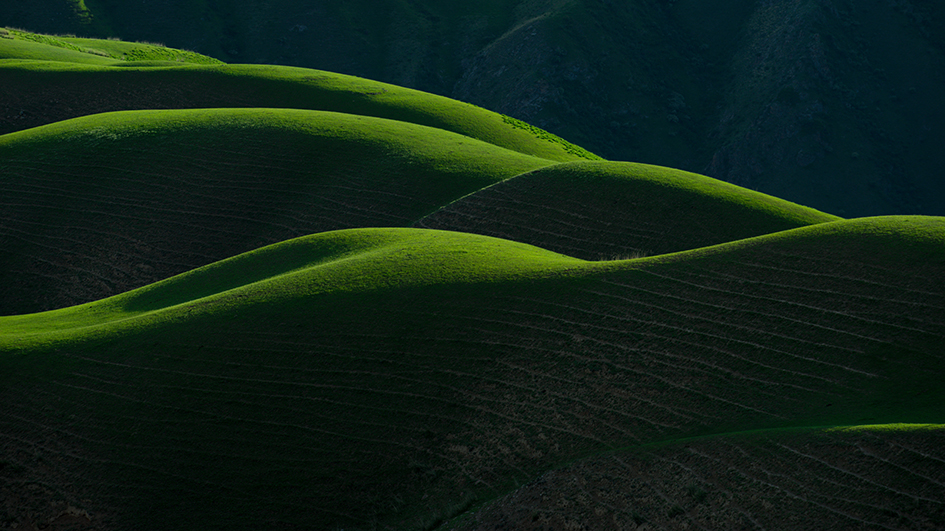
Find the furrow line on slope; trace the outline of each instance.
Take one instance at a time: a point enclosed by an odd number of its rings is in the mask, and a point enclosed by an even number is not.
[[[880,523],[868,521],[851,514],[841,511],[805,497],[799,494],[753,476],[744,472],[739,468],[723,462],[719,459],[692,449],[693,453],[723,466],[729,471],[734,473],[744,478],[750,482],[763,485],[781,493],[790,498],[815,505],[831,513],[833,513],[862,525],[867,525],[880,527],[892,530],[896,529]]]
[[[945,504],[941,499],[934,499],[912,494],[878,483],[852,471],[833,465],[817,457],[789,447],[780,443],[776,445],[790,452],[816,462],[830,469],[834,472],[843,475],[848,475],[882,490],[887,490],[902,496],[911,498],[915,500],[920,500],[930,502],[941,505]]]
[[[721,272],[713,272],[712,275],[695,273],[692,275],[706,279],[715,279],[719,277],[732,279],[737,284],[752,284],[767,288],[773,287],[783,289],[787,292],[808,292],[812,294],[824,294],[832,296],[841,296],[850,299],[861,299],[878,302],[899,304],[904,306],[921,307],[936,310],[945,311],[945,308],[933,305],[926,302],[900,300],[895,298],[887,297],[876,297],[852,291],[836,291],[815,288],[808,285],[789,285],[751,279]],[[894,293],[901,294],[904,290],[889,286],[887,291],[890,295]],[[910,319],[919,320],[915,317],[910,316]],[[922,321],[918,321],[927,324],[935,324]]]
[[[889,289],[895,289],[912,292],[923,295],[937,297],[941,294],[934,293],[913,288],[901,287],[888,285],[877,282],[855,277],[849,277],[841,275],[822,273],[818,273],[809,271],[789,269],[787,268],[755,263],[735,261],[734,263],[744,266],[776,271],[783,273],[789,273],[804,276],[837,280],[844,280],[862,283]],[[940,306],[936,309],[942,309]]]
[[[616,225],[611,222],[602,222],[599,218],[581,215],[575,212],[560,210],[539,203],[533,204],[511,197],[490,198],[495,203],[505,203],[517,206],[523,204],[531,210],[549,210],[561,215],[550,218],[548,222],[583,231],[591,230],[589,225],[595,227],[597,231],[606,234],[621,236],[629,234],[639,238],[650,239],[655,239],[663,236],[665,231],[657,229],[646,229],[641,226],[657,226],[653,223],[641,222],[630,225]],[[444,209],[452,214],[472,218],[473,215],[453,209],[448,204]],[[483,199],[475,192],[469,199],[467,204],[476,205],[478,200],[480,206]],[[564,218],[577,218],[580,222],[567,222]],[[527,229],[537,230],[537,227],[531,226]],[[485,188],[491,192],[494,188]],[[541,217],[536,212],[535,217]],[[498,196],[500,192],[493,192]],[[507,192],[502,194],[508,196]]]
[[[876,460],[888,466],[893,467],[906,473],[920,478],[928,482],[945,489],[945,482],[920,473],[913,469],[893,462],[892,460],[884,458],[876,453],[876,452],[863,447],[862,443],[857,443],[856,446],[859,452],[864,455]],[[939,501],[938,504],[943,504],[944,502]]]
[[[604,298],[609,297],[630,302],[631,301],[639,305],[652,308],[690,320],[701,320],[712,324],[711,329],[716,330],[729,328],[749,331],[757,335],[775,337],[794,342],[806,343],[838,350],[848,350],[854,352],[854,350],[805,340],[794,336],[788,336],[760,329],[734,324],[729,321],[715,320],[697,315],[684,313],[670,309],[666,307],[608,293],[593,291],[587,292]],[[735,339],[737,337],[744,337],[737,334],[727,336],[710,334],[699,329],[691,328],[671,327],[667,325],[662,326],[717,338],[727,338],[727,340],[749,345],[757,348],[761,344],[750,341]],[[795,357],[792,353],[770,347],[763,348],[780,354]],[[637,289],[659,297],[661,294],[623,284],[624,288]],[[702,304],[694,299],[687,299],[679,297],[679,300],[692,304]],[[803,324],[813,326],[813,324],[799,321]],[[740,311],[732,308],[724,308],[733,311]]]
[[[691,366],[683,367],[670,364],[662,360],[667,356],[685,360],[729,374],[738,378],[767,384],[773,386],[783,386],[792,387],[799,390],[811,391],[811,389],[785,382],[771,382],[751,377],[730,369],[722,367],[696,357],[687,357],[680,354],[671,354],[665,351],[659,351],[638,347],[626,347],[635,352],[652,354],[653,362],[667,365],[671,367],[687,370],[693,370]],[[650,332],[635,331],[634,334],[665,340],[704,350],[709,349],[750,364],[778,371],[831,383],[837,385],[842,385],[837,382],[824,377],[772,366],[750,358],[746,358],[724,350],[709,347],[704,344],[687,341],[677,337],[671,337]],[[544,301],[540,301],[542,304],[560,307],[573,312],[583,313],[595,318],[615,319],[619,321],[632,323],[665,326],[654,320],[647,320],[626,316],[618,316],[581,309],[572,306]],[[620,329],[587,323],[586,327],[613,333],[620,333]],[[587,293],[596,294],[600,293],[587,290]],[[536,316],[542,314],[530,314]],[[535,303],[539,301],[529,301]]]
[[[787,300],[746,293],[737,293],[737,295],[743,297],[767,301],[775,303],[775,306],[794,306],[809,310],[837,315],[854,320],[860,320],[873,325],[879,324],[885,326],[890,326],[886,323],[872,321],[856,316],[837,311]],[[705,285],[701,285],[671,277],[667,275],[662,275],[651,270],[643,269],[645,273],[668,280],[674,281],[710,291],[720,292],[728,296],[735,295],[736,292],[726,290]],[[835,329],[822,325],[817,324],[812,323],[804,323],[808,326],[823,328],[831,332],[849,335],[864,340],[876,343],[884,343],[879,339],[859,334],[850,331]],[[791,319],[779,315],[780,318]],[[826,362],[821,362],[825,364],[832,365]],[[930,332],[921,331],[925,334]]]

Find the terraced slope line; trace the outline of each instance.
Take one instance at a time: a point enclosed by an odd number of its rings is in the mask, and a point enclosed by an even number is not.
[[[658,446],[647,446],[581,460],[545,474],[506,496],[441,527],[445,529],[471,530],[512,529],[522,530],[586,528],[593,529],[631,529],[643,527],[662,529],[775,529],[780,530],[837,529],[945,529],[945,425],[886,425],[828,429],[777,430],[717,436]]]
[[[626,258],[688,250],[840,219],[831,215],[704,176],[663,167],[621,162],[573,162],[543,168],[482,189],[441,208],[418,222],[416,227],[477,233],[527,243],[587,260]]]
[[[522,244],[458,233],[402,229],[364,229],[315,235],[258,251],[116,298],[48,313],[0,318],[0,400],[9,405],[0,414],[0,457],[54,493],[47,502],[71,503],[92,514],[115,515],[116,527],[188,528],[197,517],[209,527],[428,528],[478,502],[506,494],[550,468],[603,451],[666,440],[746,430],[901,422],[942,424],[945,326],[945,218],[902,217],[836,221],[685,253],[621,262],[583,262]]]
[[[508,117],[448,98],[371,80],[316,70],[269,65],[229,65],[151,66],[138,62],[127,62],[109,66],[101,66],[62,62],[70,59],[50,54],[47,61],[0,60],[0,82],[4,87],[4,98],[0,99],[0,135],[85,115],[124,110],[184,108],[231,108],[252,107],[291,108],[331,111],[392,119],[451,131],[518,152],[556,161],[567,161],[600,158],[583,149],[542,130]],[[7,40],[0,38],[0,54],[11,46]],[[5,53],[16,55],[16,50]]]
[[[26,313],[67,306],[106,297],[275,242],[320,231],[367,226],[405,226],[446,203],[489,184],[552,163],[446,131],[393,120],[318,111],[259,109],[219,109],[213,110],[143,111],[113,113],[75,119],[0,137],[0,301],[0,314]]]

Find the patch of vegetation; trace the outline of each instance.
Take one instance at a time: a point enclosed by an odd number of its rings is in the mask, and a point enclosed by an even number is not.
[[[506,115],[502,115],[502,120],[513,127],[527,131],[539,139],[552,142],[561,145],[565,151],[580,158],[590,160],[603,160],[602,158],[553,134],[522,121]]]
[[[151,43],[131,43],[115,40],[79,38],[72,36],[56,36],[39,34],[15,29],[5,29],[6,35],[10,40],[39,45],[25,48],[16,46],[12,43],[4,43],[0,48],[0,58],[14,59],[14,58],[100,64],[110,64],[115,61],[92,61],[80,55],[63,54],[62,50],[87,54],[118,61],[169,61],[178,63],[220,65],[221,61],[190,51],[174,49]]]
[[[694,174],[641,164],[578,160],[590,154],[534,127],[470,105],[369,80],[303,69],[239,65],[180,65],[158,50],[133,62],[115,59],[151,45],[54,37],[83,51],[22,38],[0,40],[1,72],[11,91],[0,119],[20,131],[0,136],[0,183],[4,207],[0,240],[0,302],[44,304],[56,310],[0,317],[0,469],[83,500],[82,514],[115,514],[115,528],[190,529],[197,520],[209,528],[470,528],[545,526],[763,528],[831,522],[862,527],[917,527],[941,521],[943,379],[945,219],[915,216],[843,219]],[[693,91],[654,89],[683,127]],[[597,257],[651,250],[650,256],[591,263],[562,250],[568,245]],[[402,227],[439,217],[451,231]],[[632,9],[633,5],[601,4],[592,13]],[[500,237],[468,234],[469,220]],[[149,110],[101,113],[111,104]],[[57,123],[28,124],[30,112]],[[681,0],[666,13],[692,5]]]

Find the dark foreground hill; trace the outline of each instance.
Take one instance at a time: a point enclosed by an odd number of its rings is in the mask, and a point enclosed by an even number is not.
[[[638,454],[679,462],[682,443],[705,463],[688,461],[690,476],[664,499],[627,504],[623,521],[637,513],[648,521],[765,522],[764,506],[792,493],[791,504],[817,504],[818,525],[848,525],[853,513],[866,521],[889,522],[891,510],[907,525],[942,521],[941,431],[862,435],[880,446],[875,461],[902,459],[888,444],[906,444],[914,454],[905,480],[848,458],[839,448],[811,449],[795,435],[688,443],[680,439],[749,430],[911,422],[942,422],[941,399],[945,242],[940,218],[878,218],[828,223],[687,253],[620,262],[583,262],[524,245],[458,233],[401,229],[343,231],[285,242],[110,299],[53,312],[0,318],[3,390],[3,450],[12,484],[24,477],[45,486],[34,497],[83,508],[103,527],[184,529],[198,519],[204,527],[426,528],[542,476],[522,496],[565,473],[542,474],[575,459],[600,455],[574,475],[597,485],[612,462],[638,468]],[[841,471],[835,481],[857,487],[860,512],[851,513],[836,484],[815,480],[832,466]],[[773,478],[761,495],[751,478],[788,472],[804,486]],[[666,472],[647,470],[650,488],[665,490]],[[684,501],[683,494],[692,485],[706,493],[700,506]],[[637,490],[617,483],[613,496],[634,497]],[[720,470],[750,478],[704,480]],[[555,506],[539,504],[533,517],[541,519]],[[639,446],[679,440],[664,451]],[[782,509],[810,525],[809,516]],[[792,461],[798,452],[816,457]]]
[[[945,164],[945,132],[945,8],[937,0],[744,0],[700,1],[496,0],[485,2],[394,1],[360,0],[347,2],[280,0],[270,2],[157,0],[131,4],[117,0],[33,0],[0,4],[0,23],[44,31],[162,42],[208,54],[228,62],[289,64],[358,75],[456,98],[522,119],[573,141],[609,159],[662,165],[702,173],[845,217],[886,214],[945,214],[945,190],[939,177]]]

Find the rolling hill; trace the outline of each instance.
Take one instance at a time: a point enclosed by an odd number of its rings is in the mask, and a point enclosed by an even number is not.
[[[619,162],[576,162],[550,166],[492,185],[444,206],[415,223],[419,227],[477,233],[524,242],[580,258],[595,260],[677,252],[840,219],[805,207],[699,175],[661,167]]]
[[[127,111],[79,118],[4,136],[0,140],[0,183],[5,211],[0,238],[0,267],[10,280],[3,283],[1,314],[32,312],[85,302],[135,288],[263,245],[314,232],[362,226],[404,226],[444,204],[494,182],[553,163],[452,133],[399,121],[329,112],[282,109],[212,109],[208,110]]]
[[[608,159],[660,165],[701,173],[844,217],[897,214],[945,215],[945,193],[939,176],[945,164],[941,124],[945,119],[945,7],[934,0],[724,0],[708,3],[698,0],[496,0],[468,2],[350,0],[342,5],[331,1],[150,0],[135,5],[115,0],[34,0],[0,4],[0,23],[46,32],[164,42],[231,62],[292,65],[356,75],[451,97],[510,115],[567,138]]]
[[[98,529],[290,529],[787,528],[945,529],[945,416],[941,383],[945,373],[945,217],[897,216],[844,219],[704,176],[645,164],[579,160],[592,155],[539,129],[460,103],[408,90],[363,94],[374,82],[302,69],[156,63],[133,67],[127,58],[109,56],[109,64],[74,63],[63,47],[27,39],[38,56],[1,59],[0,70],[24,99],[45,82],[81,101],[86,86],[109,105],[55,106],[33,126],[0,136],[0,302],[0,467],[0,522],[5,528]],[[74,40],[77,47],[124,54],[135,45]],[[240,97],[209,93],[227,77]],[[183,108],[165,110],[179,81]],[[157,89],[147,100],[136,95],[151,81]],[[192,108],[208,100],[226,108]]]

